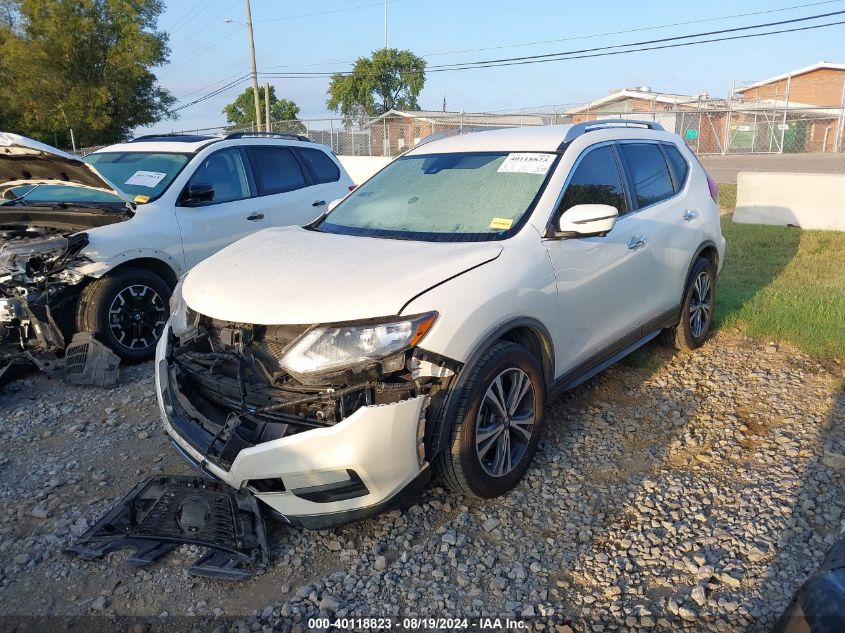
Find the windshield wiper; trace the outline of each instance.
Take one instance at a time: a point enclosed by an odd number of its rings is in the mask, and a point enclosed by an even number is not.
[[[42,185],[40,183],[35,185],[23,193],[15,197],[8,200],[4,200],[0,205],[1,206],[9,204],[9,205],[17,203],[29,204],[28,201],[24,203],[24,198],[25,198],[36,189]]]
[[[103,203],[99,204],[79,202],[63,202],[57,202],[45,203],[44,206],[49,206],[55,208],[67,209],[74,208],[89,209],[103,211],[111,211],[112,209],[109,203]],[[38,203],[30,203],[34,205]]]

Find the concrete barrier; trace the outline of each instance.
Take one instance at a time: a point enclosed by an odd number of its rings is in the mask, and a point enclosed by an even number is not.
[[[798,226],[804,229],[820,229],[845,231],[845,174],[749,172],[740,172],[737,177],[737,201],[733,221],[740,223],[786,225]]]
[[[393,157],[347,156],[341,155],[337,157],[355,184],[359,185],[368,179],[383,167],[392,161]]]

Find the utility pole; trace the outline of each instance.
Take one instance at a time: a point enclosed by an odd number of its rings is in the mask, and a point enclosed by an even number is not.
[[[384,0],[384,48],[387,49],[388,47],[388,17],[387,8],[388,0]]]
[[[253,25],[252,26],[250,0],[245,0],[246,12],[246,24],[249,36],[250,44],[251,66],[252,81],[254,92],[254,101],[256,120],[257,131],[261,131],[261,110],[259,96],[259,89],[257,79],[257,71],[254,42]]]
[[[271,129],[270,102],[270,86],[269,82],[265,82],[264,90],[265,106],[265,131],[270,133]]]

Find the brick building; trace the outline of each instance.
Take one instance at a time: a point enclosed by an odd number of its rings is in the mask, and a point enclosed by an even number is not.
[[[456,129],[470,129],[477,130],[507,127],[535,126],[555,122],[539,115],[521,114],[464,113],[460,112],[390,110],[366,124],[370,134],[370,155],[377,156],[397,155],[416,145],[420,140],[433,133]]]

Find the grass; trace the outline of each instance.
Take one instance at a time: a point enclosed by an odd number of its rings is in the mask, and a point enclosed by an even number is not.
[[[797,228],[733,223],[732,216],[722,217],[722,230],[728,244],[723,269],[719,279],[715,317],[715,327],[738,327],[751,336],[792,344],[814,356],[845,358],[845,232],[801,230]],[[719,195],[729,193],[723,184]]]
[[[719,186],[719,190],[718,203],[719,207],[728,210],[732,211],[736,208],[737,190],[737,183],[721,183]]]

